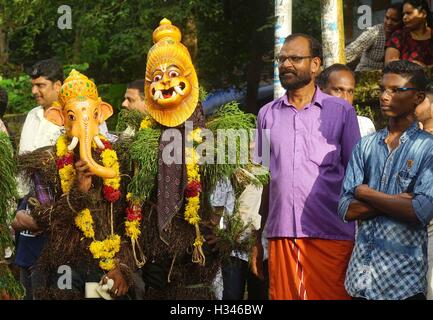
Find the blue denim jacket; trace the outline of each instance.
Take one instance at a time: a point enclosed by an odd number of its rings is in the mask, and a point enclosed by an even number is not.
[[[400,145],[390,153],[384,140],[388,135],[388,130],[384,129],[361,139],[355,147],[348,166],[343,184],[342,192],[338,210],[340,217],[344,220],[349,205],[354,198],[354,189],[361,184],[367,184],[371,188],[389,194],[413,193],[412,205],[419,220],[418,225],[410,225],[384,215],[367,220],[359,222],[355,246],[347,271],[345,283],[346,289],[351,296],[372,299],[404,299],[426,291],[427,255],[427,225],[433,217],[433,135],[422,131],[415,122],[400,138]]]

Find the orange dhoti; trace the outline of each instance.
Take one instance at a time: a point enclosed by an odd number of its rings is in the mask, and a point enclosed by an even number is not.
[[[336,300],[351,299],[344,287],[344,281],[348,264],[354,245],[353,241],[337,240],[330,240],[310,238],[275,238],[269,240],[269,295],[271,300]]]

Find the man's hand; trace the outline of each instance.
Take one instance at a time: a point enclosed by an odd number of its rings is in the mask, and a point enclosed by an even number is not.
[[[413,199],[413,193],[403,193],[399,194],[400,197],[404,199]]]
[[[217,248],[216,244],[220,241],[220,238],[216,235],[215,231],[217,231],[215,229],[219,221],[218,222],[211,217],[210,221],[204,221],[201,223],[202,229],[202,234],[204,239],[212,252],[216,252]]]
[[[38,234],[42,232],[37,225],[35,221],[32,216],[31,216],[24,210],[18,210],[16,214],[14,220],[13,220],[11,225],[15,232],[20,232],[24,230],[28,230],[35,234]]]
[[[123,276],[122,272],[121,272],[120,268],[116,268],[108,272],[101,280],[102,284],[106,284],[108,280],[108,279],[112,279],[114,282],[114,284],[110,291],[111,296],[115,297],[119,297],[124,295],[128,292],[129,288],[129,287]]]
[[[417,64],[424,68],[427,66],[426,64],[417,60],[412,60],[412,62]]]
[[[81,192],[85,193],[89,191],[92,185],[92,177],[94,174],[90,171],[86,161],[80,159],[80,160],[75,163],[75,168],[77,171],[77,176],[78,188]]]
[[[364,201],[365,197],[366,194],[371,190],[366,183],[361,185],[357,186],[355,190],[355,198],[360,201]]]
[[[263,246],[260,238],[255,244],[252,249],[251,256],[251,271],[254,275],[263,280],[264,279],[263,266]]]

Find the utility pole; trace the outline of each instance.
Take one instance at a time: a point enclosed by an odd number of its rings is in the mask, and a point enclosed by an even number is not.
[[[284,43],[285,38],[291,34],[292,34],[292,0],[275,0],[275,15],[276,19],[275,28],[275,43],[274,52],[275,56],[278,55]],[[278,62],[274,58],[274,98],[279,98],[285,94],[285,89],[283,89],[279,80],[278,66]]]
[[[345,64],[344,39],[344,30],[343,7],[343,0],[321,0],[321,11],[322,33],[322,39],[323,55],[324,59],[323,63],[325,68],[335,63],[340,63]]]

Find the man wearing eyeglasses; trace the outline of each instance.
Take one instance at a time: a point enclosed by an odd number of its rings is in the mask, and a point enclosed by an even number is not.
[[[345,169],[353,147],[360,138],[360,133],[354,108],[345,100],[325,94],[315,84],[315,78],[321,65],[321,44],[310,36],[302,34],[293,34],[287,38],[277,57],[281,84],[287,90],[286,94],[261,108],[258,117],[257,151],[261,151],[265,138],[270,146],[270,163],[271,183],[264,194],[262,209],[262,225],[267,224],[266,230],[269,241],[269,271],[270,281],[269,294],[271,299],[350,299],[344,287],[344,279],[354,240],[354,224],[345,224],[338,218],[337,207]],[[257,252],[261,252],[260,243],[257,243]],[[270,132],[269,137],[265,136],[265,132]]]
[[[414,118],[414,110],[425,98],[427,79],[422,67],[409,61],[401,60],[390,62],[384,69],[380,87],[380,104],[382,113],[389,118],[388,126],[376,133],[363,138],[355,147],[346,172],[339,207],[339,215],[345,221],[358,221],[358,231],[354,249],[349,265],[345,282],[345,287],[351,296],[358,299],[381,300],[425,300],[427,285],[427,226],[433,216],[433,136],[420,129]]]

